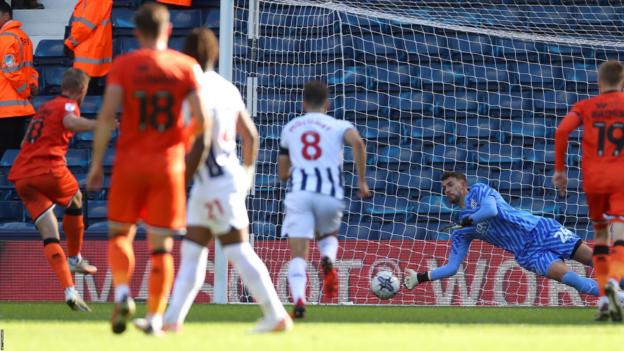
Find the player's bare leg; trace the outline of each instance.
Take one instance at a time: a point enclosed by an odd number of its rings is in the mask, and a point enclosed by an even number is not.
[[[195,226],[187,227],[187,232],[182,241],[180,249],[181,257],[181,262],[176,277],[170,302],[163,319],[163,331],[180,332],[184,321],[196,296],[205,280],[208,252],[207,246],[211,241],[213,236],[209,229]]]
[[[136,230],[135,225],[110,224],[109,247],[108,254],[115,291],[114,300],[115,304],[112,315],[111,320],[112,331],[117,334],[122,333],[126,330],[126,324],[135,312],[135,305],[130,292],[129,283],[134,271],[135,259],[132,244]]]
[[[71,273],[94,274],[97,272],[97,267],[90,265],[88,261],[82,258],[81,253],[84,234],[84,227],[82,194],[79,190],[74,196],[65,211],[65,215],[63,219],[62,225],[67,241],[67,249],[68,247],[67,259]]]
[[[336,259],[338,248],[338,241],[337,237],[338,231],[332,233],[326,234],[319,237],[317,242],[321,258],[321,266],[323,273],[323,294],[329,298],[333,298],[337,296],[339,286],[338,275],[334,266]]]
[[[292,330],[292,320],[284,308],[278,296],[266,266],[253,249],[249,243],[249,236],[247,227],[239,229],[232,228],[230,232],[219,236],[218,239],[223,248],[223,252],[228,261],[232,262],[239,273],[243,282],[263,311],[263,318],[259,320],[253,332],[263,333],[266,332],[280,332]]]
[[[173,258],[171,254],[174,245],[173,236],[173,232],[166,229],[154,231],[148,230],[148,239],[149,249],[151,253],[151,268],[149,280],[147,307],[147,317],[134,320],[135,326],[144,332],[149,335],[160,335],[162,332],[163,320],[163,316],[173,281],[174,267]]]
[[[68,305],[72,310],[81,311],[90,311],[90,309],[76,290],[74,284],[66,259],[65,254],[60,244],[60,237],[58,231],[58,222],[51,208],[42,214],[35,220],[35,224],[44,242],[44,252],[49,264],[55,273],[64,290],[65,300]]]
[[[307,276],[306,272],[307,268],[307,260],[309,249],[309,240],[305,238],[299,238],[289,237],[288,241],[291,252],[292,259],[289,263],[288,272],[288,282],[290,289],[292,300],[293,298],[294,308],[291,317],[296,319],[300,318],[304,318],[305,314],[306,295],[305,293],[307,280]]]

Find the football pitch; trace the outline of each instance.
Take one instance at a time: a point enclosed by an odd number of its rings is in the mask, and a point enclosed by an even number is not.
[[[110,350],[118,351],[133,350],[149,351],[160,350],[302,350],[454,350],[587,350],[621,346],[624,339],[624,325],[600,324],[592,321],[594,310],[587,308],[493,308],[481,307],[467,308],[444,307],[310,306],[306,319],[296,324],[292,333],[256,335],[247,333],[260,315],[258,307],[247,305],[194,305],[183,333],[155,338],[145,336],[130,325],[124,335],[113,335],[110,331],[108,321],[111,304],[92,304],[93,312],[87,314],[72,312],[62,303],[0,303],[0,327],[4,335],[4,350],[72,350],[87,351]],[[145,305],[139,304],[138,315],[143,316]]]

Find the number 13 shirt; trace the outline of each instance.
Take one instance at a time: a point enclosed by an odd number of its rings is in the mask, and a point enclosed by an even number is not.
[[[321,113],[309,113],[292,120],[283,127],[280,143],[280,154],[288,154],[292,164],[288,188],[289,192],[307,191],[314,192],[342,199],[344,195],[342,172],[343,161],[344,135],[348,129],[354,128],[350,122],[339,120]]]
[[[115,165],[126,163],[138,168],[150,168],[157,172],[170,171],[177,172],[184,169],[185,146],[183,142],[185,137],[182,104],[189,93],[200,88],[196,76],[201,74],[201,70],[193,58],[172,50],[160,50],[140,49],[115,59],[107,81],[108,86],[118,85],[123,91],[123,108],[120,125],[120,134],[116,147]]]
[[[565,171],[565,154],[567,150],[567,142],[569,133],[583,124],[582,160],[583,190],[588,194],[601,194],[623,192],[624,186],[624,159],[621,155],[624,151],[624,93],[617,91],[612,91],[587,99],[577,102],[561,123],[557,131],[555,139],[556,158],[554,167],[558,171]]]

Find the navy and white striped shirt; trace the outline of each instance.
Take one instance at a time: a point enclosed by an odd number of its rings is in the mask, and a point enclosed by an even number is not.
[[[282,131],[280,143],[280,153],[289,155],[292,165],[288,188],[288,192],[307,191],[314,192],[342,199],[344,195],[342,168],[344,155],[344,133],[349,129],[354,128],[350,122],[339,120],[321,113],[309,113],[302,116],[295,118],[285,125]]]

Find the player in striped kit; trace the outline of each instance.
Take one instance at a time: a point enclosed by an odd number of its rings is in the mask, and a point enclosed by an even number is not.
[[[335,119],[326,114],[329,106],[327,86],[323,82],[311,81],[304,86],[303,108],[306,114],[292,120],[284,126],[281,136],[279,162],[279,175],[282,180],[288,179],[288,190],[285,200],[285,217],[282,229],[282,237],[287,235],[292,257],[288,270],[288,282],[295,307],[292,316],[296,318],[304,318],[306,298],[305,294],[307,261],[309,240],[317,238],[324,278],[323,285],[323,293],[330,298],[337,296],[338,290],[338,277],[334,266],[338,248],[337,234],[340,226],[344,208],[344,191],[342,177],[343,151],[344,144],[352,146],[358,176],[359,196],[363,198],[368,197],[370,192],[365,178],[366,156],[365,145],[356,129],[350,122]]]
[[[254,251],[248,240],[249,221],[245,204],[246,196],[253,181],[254,169],[258,147],[258,137],[256,128],[247,111],[237,88],[213,70],[218,57],[218,42],[213,32],[206,28],[197,28],[190,32],[186,39],[184,52],[198,61],[204,72],[200,80],[202,99],[213,115],[213,126],[211,142],[205,143],[203,136],[197,138],[187,158],[187,181],[194,176],[195,181],[188,200],[187,233],[181,245],[181,263],[176,279],[170,304],[164,316],[164,330],[169,331],[178,331],[205,279],[208,251],[207,246],[213,238],[217,238],[223,247],[223,253],[239,272],[243,282],[260,306],[264,315],[255,328],[254,332],[282,332],[292,329],[292,321],[280,301],[265,265]],[[236,134],[242,138],[243,166],[239,161],[236,151]]]
[[[445,172],[442,177],[443,191],[449,202],[460,207],[461,228],[454,231],[452,235],[452,248],[447,264],[431,271],[418,273],[411,269],[406,269],[404,286],[412,290],[417,284],[449,277],[455,274],[467,254],[471,241],[475,239],[481,240],[512,253],[520,266],[530,271],[571,286],[581,293],[598,296],[599,292],[597,284],[593,279],[580,276],[569,268],[563,259],[571,259],[592,267],[592,250],[575,234],[552,219],[536,216],[528,212],[511,207],[497,191],[487,185],[479,183],[468,186],[465,174],[457,172]]]

